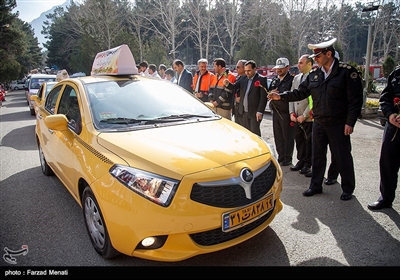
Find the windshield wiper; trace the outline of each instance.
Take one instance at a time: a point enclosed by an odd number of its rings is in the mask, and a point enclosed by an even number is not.
[[[101,120],[100,123],[115,124],[129,124],[140,123],[147,120],[136,119],[132,118],[109,118],[107,119]]]
[[[213,116],[208,116],[192,114],[180,114],[178,115],[172,115],[156,118],[156,120],[161,120],[166,119],[164,120],[171,119],[177,119],[194,118],[209,118]]]

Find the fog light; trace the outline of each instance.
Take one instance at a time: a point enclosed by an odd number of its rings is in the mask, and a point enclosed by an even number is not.
[[[143,245],[141,246],[147,247],[151,246],[156,242],[156,238],[152,237],[148,237],[144,239],[143,239],[141,243]]]
[[[152,236],[144,238],[137,246],[136,249],[145,249],[149,250],[161,248],[164,244],[166,241],[168,236],[167,235],[164,235],[160,236]]]

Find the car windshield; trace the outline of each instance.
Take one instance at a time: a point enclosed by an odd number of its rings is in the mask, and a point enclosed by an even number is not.
[[[173,123],[193,121],[195,122],[209,120],[218,117],[215,113],[206,106],[199,100],[180,87],[167,81],[159,80],[130,80],[100,82],[86,85],[86,90],[88,97],[95,126],[100,129],[122,129],[127,128],[131,129],[136,126],[151,125],[165,125]]]

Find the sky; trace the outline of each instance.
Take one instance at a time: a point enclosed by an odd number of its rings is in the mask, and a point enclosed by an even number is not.
[[[45,12],[51,9],[52,7],[60,5],[66,2],[66,0],[16,0],[17,5],[16,7],[12,12],[14,13],[18,11],[19,11],[19,18],[24,21],[29,23],[33,20],[39,17],[40,17],[41,13]]]

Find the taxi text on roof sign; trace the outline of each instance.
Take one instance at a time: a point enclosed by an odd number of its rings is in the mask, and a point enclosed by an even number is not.
[[[127,75],[138,74],[138,70],[134,59],[132,54],[128,46],[125,44],[114,48],[98,53],[95,58],[92,67],[91,74],[92,76],[101,75]]]

